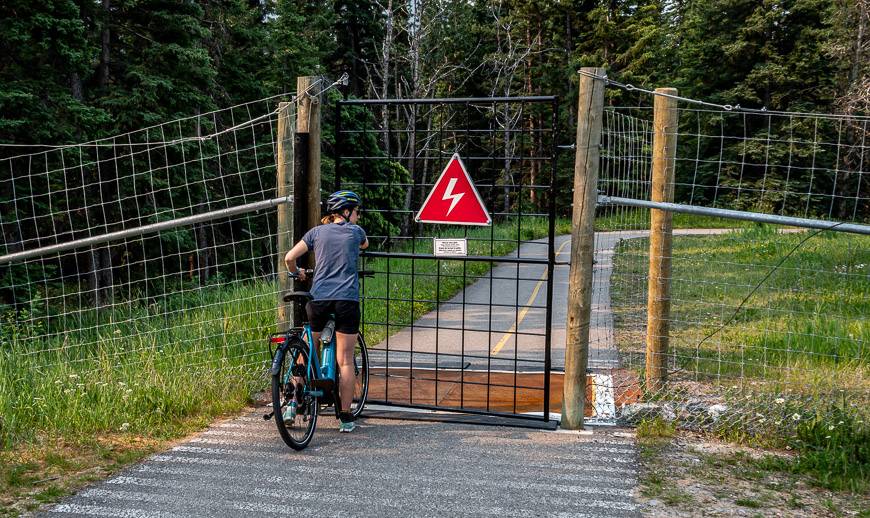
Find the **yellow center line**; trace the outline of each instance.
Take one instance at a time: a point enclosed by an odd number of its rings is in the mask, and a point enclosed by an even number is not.
[[[517,320],[499,341],[491,351],[489,355],[497,355],[505,345],[511,336],[515,336],[519,325],[523,320],[528,312],[547,276],[547,270],[545,270],[539,279],[529,299],[517,316]],[[562,251],[566,244],[570,242],[569,240],[565,240],[559,248],[555,255],[557,257]]]

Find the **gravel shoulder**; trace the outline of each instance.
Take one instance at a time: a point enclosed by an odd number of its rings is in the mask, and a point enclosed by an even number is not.
[[[645,517],[707,517],[711,516],[784,517],[802,516],[825,517],[870,517],[870,494],[857,494],[846,492],[834,492],[814,486],[805,477],[772,469],[764,461],[769,455],[790,457],[790,452],[763,450],[715,441],[697,434],[681,431],[671,438],[639,439],[640,485],[636,498]]]

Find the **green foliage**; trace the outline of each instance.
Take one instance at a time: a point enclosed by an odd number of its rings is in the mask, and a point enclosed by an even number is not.
[[[676,432],[676,424],[672,421],[668,421],[657,415],[654,419],[644,419],[637,425],[636,432],[638,439],[663,439],[672,438]]]
[[[793,447],[798,454],[791,468],[794,472],[811,474],[819,485],[830,489],[839,490],[845,489],[857,492],[863,490],[870,482],[870,423],[865,422],[866,416],[845,405],[831,405],[830,407],[801,422],[797,427],[796,436],[793,441]]]
[[[360,223],[369,235],[384,237],[400,235],[401,215],[393,212],[379,212],[387,208],[396,208],[398,200],[403,200],[411,179],[409,172],[397,161],[388,159],[372,132],[358,130],[369,129],[375,124],[372,112],[361,106],[347,106],[342,109],[342,130],[347,132],[340,143],[338,151],[342,155],[371,157],[365,160],[346,160],[342,162],[342,168],[338,173],[343,186],[356,190],[362,196],[364,211]],[[366,206],[373,210],[365,211]]]

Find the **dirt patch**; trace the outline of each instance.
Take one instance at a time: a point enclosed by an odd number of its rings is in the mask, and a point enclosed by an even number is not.
[[[642,467],[637,498],[646,517],[706,517],[713,516],[786,517],[799,516],[828,517],[855,516],[863,518],[870,517],[870,494],[857,494],[846,492],[834,492],[814,486],[806,478],[773,468],[776,462],[768,462],[772,458],[790,459],[791,453],[756,449],[713,441],[697,434],[679,431],[673,439],[638,439]]]

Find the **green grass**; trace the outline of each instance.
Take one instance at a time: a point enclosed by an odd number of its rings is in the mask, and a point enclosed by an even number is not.
[[[651,419],[644,419],[637,425],[636,432],[637,438],[640,440],[670,439],[676,434],[676,427],[674,421],[668,421],[658,416]]]
[[[790,448],[798,454],[793,461],[778,460],[781,468],[808,475],[817,485],[832,489],[862,491],[870,481],[870,430],[870,406],[870,237],[825,232],[809,239],[765,279],[778,263],[808,234],[804,233],[781,234],[772,226],[754,225],[725,235],[674,237],[670,352],[674,379],[700,383],[688,392],[716,393],[725,398],[733,414],[715,426],[716,433],[729,439]],[[648,262],[648,239],[623,241],[616,256],[612,290],[619,346],[627,358],[643,358],[641,335],[646,302],[645,291]]]
[[[828,378],[836,372],[858,378],[865,383],[870,352],[870,237],[825,233],[810,239],[765,280],[768,273],[806,234],[779,234],[769,227],[757,226],[724,235],[675,237],[673,248],[671,351],[680,367],[692,372],[720,377],[779,379],[790,381],[795,372]],[[648,239],[623,241],[616,260],[616,271],[612,284],[616,316],[625,322],[627,316],[643,312],[645,279],[648,262]],[[760,282],[761,286],[737,312],[743,300]]]

